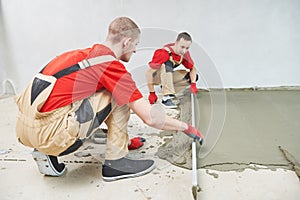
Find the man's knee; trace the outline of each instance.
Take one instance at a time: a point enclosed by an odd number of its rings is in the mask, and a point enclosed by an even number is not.
[[[190,73],[189,71],[184,77],[185,81],[186,79],[188,83],[191,84]],[[196,82],[197,82],[199,78],[198,74],[196,74]]]

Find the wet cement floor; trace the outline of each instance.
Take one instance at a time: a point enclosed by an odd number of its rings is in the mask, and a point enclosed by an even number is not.
[[[291,169],[292,165],[286,159],[280,150],[279,146],[286,150],[299,162],[300,160],[300,125],[299,121],[300,117],[300,90],[269,91],[265,90],[254,91],[236,90],[230,91],[202,91],[197,95],[196,110],[196,122],[197,126],[205,136],[206,141],[199,151],[198,168],[207,168],[221,171],[242,170],[246,168],[255,168],[265,167],[273,169],[280,168]],[[181,110],[183,119],[189,119],[191,112],[190,105],[186,97],[180,101],[183,105]],[[176,165],[190,168],[190,158],[186,158],[186,162],[183,163],[177,162]],[[168,152],[176,152],[176,148]],[[192,154],[184,154],[185,158]],[[187,151],[183,147],[182,151]],[[181,133],[180,137],[183,137]]]
[[[285,167],[289,164],[278,147],[280,146],[285,149],[294,156],[300,162],[300,147],[299,143],[300,139],[300,91],[226,91],[226,113],[224,126],[219,139],[213,150],[204,158],[199,161],[199,165],[202,167],[206,166],[214,169],[221,170],[240,169],[249,164],[258,164],[273,167]],[[213,107],[211,104],[210,93],[204,92],[199,95],[198,99],[200,110],[200,119],[197,126],[203,131],[204,135],[209,126]]]

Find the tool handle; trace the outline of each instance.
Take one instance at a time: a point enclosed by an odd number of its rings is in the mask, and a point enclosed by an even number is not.
[[[193,186],[197,186],[198,185],[197,170],[197,164],[196,147],[196,140],[195,137],[192,143],[192,165],[193,177],[192,182]],[[192,117],[192,126],[195,126],[195,122],[194,109],[194,95],[195,94],[191,93],[191,101]]]
[[[192,116],[192,121],[191,119],[192,123],[191,121],[192,126],[195,126],[195,110],[194,99],[194,95],[195,94],[191,93],[191,102]]]

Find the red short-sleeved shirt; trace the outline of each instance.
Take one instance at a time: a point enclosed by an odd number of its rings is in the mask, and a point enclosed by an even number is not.
[[[160,49],[158,49],[155,51],[151,61],[149,63],[150,67],[154,69],[159,69],[163,63],[164,63],[170,59],[170,57],[169,53],[166,49],[162,48]],[[189,51],[187,51],[184,55],[183,59],[181,64],[182,64],[188,69],[192,69],[194,65],[194,63],[190,55]],[[167,47],[171,50],[173,60],[180,63],[181,55],[176,54],[172,48],[170,47],[174,45],[174,43],[170,43],[172,44],[168,44],[164,46]]]
[[[122,63],[116,60],[115,60],[88,67],[57,79],[53,89],[49,97],[42,108],[40,112],[47,112],[63,106],[69,105],[71,103],[88,97],[100,89],[105,88],[112,93],[118,104],[119,105],[123,105],[137,100],[143,97],[138,89],[130,74]],[[114,53],[107,47],[103,45],[97,44],[90,48],[67,52],[55,58],[43,69],[42,73],[46,75],[53,75],[61,70],[76,64],[82,60],[104,55],[111,55],[115,57]]]

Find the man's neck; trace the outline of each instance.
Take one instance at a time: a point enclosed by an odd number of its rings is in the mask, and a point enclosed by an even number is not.
[[[117,59],[121,59],[120,58],[122,54],[120,45],[122,44],[119,43],[115,44],[114,45],[111,41],[107,40],[105,41],[104,41],[103,45],[109,48],[115,55]]]
[[[174,52],[175,54],[179,55],[181,54],[178,54],[175,50],[175,44],[169,46],[170,50]]]

